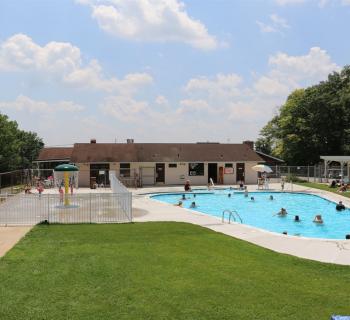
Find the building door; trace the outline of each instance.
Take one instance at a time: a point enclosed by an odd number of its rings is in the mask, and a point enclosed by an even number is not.
[[[109,163],[93,163],[95,164],[90,164],[90,179],[99,185],[108,186],[110,185],[109,177],[109,173],[110,167]],[[90,183],[91,185],[91,180]]]
[[[163,163],[156,163],[156,182],[159,183],[157,182],[164,183],[165,181],[165,164]]]
[[[208,163],[208,183],[210,183],[210,178],[212,179],[214,183],[217,183],[217,163]]]
[[[243,181],[244,183],[245,179],[245,163],[237,163],[236,166],[236,181],[238,182]]]

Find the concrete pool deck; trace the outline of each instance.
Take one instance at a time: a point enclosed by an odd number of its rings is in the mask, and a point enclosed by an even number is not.
[[[167,187],[157,187],[138,189],[130,189],[133,193],[133,210],[135,222],[160,221],[169,221],[184,222],[198,225],[263,247],[281,253],[288,254],[303,258],[324,262],[345,265],[350,265],[350,240],[318,239],[285,235],[276,233],[237,223],[228,224],[227,222],[222,223],[221,219],[194,211],[182,208],[150,199],[146,193],[177,192],[183,192],[183,187]],[[303,186],[286,184],[285,191],[304,192],[321,196],[334,202],[343,201],[344,205],[350,208],[350,199],[326,191],[304,187]],[[281,191],[280,184],[270,184],[270,191]],[[257,191],[256,185],[248,186],[248,191]],[[350,224],[349,226],[349,235],[350,233]]]
[[[27,232],[29,232],[32,227],[33,226],[17,227],[19,226],[15,227],[0,227],[0,258],[6,254],[21,238],[25,236]]]

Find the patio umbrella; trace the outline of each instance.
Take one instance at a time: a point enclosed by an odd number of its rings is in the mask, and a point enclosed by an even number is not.
[[[263,172],[270,173],[274,171],[269,167],[269,166],[261,164],[257,165],[256,165],[252,167],[253,170],[257,172]]]

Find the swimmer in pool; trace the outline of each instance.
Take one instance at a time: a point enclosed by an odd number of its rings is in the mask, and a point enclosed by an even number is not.
[[[274,200],[273,195],[270,195],[269,200]]]
[[[254,202],[255,201],[254,197],[251,197],[250,200]]]
[[[196,208],[197,206],[195,202],[192,202],[190,206],[190,208]]]
[[[343,203],[341,202],[343,201],[339,201],[339,202],[336,206],[336,210],[339,211],[345,210],[346,209]]]
[[[286,209],[285,208],[281,208],[281,209],[277,214],[278,216],[283,217],[284,217],[288,214]]]
[[[313,221],[314,223],[323,224],[324,223],[321,215],[319,214],[317,215],[316,215]]]
[[[183,204],[181,200],[177,203],[179,204],[174,204],[174,206],[177,206],[182,207]]]
[[[229,193],[228,195],[229,199],[231,197],[231,193]]]
[[[295,215],[294,220],[294,222],[300,222],[301,221],[298,215]]]

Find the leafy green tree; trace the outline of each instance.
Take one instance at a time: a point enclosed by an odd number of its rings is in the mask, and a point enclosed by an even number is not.
[[[21,168],[30,168],[32,164],[32,163],[37,157],[41,149],[43,148],[44,144],[41,138],[38,137],[36,133],[33,132],[19,131],[18,135],[19,143],[19,153],[21,161]]]
[[[313,164],[319,162],[319,155],[342,155],[350,152],[350,67],[346,66],[340,73],[335,72],[329,75],[327,80],[309,88],[296,90],[289,95],[285,104],[281,106],[277,115],[267,123],[265,127],[261,130],[257,145],[262,147],[266,150],[270,149],[272,154],[283,159],[289,164]]]
[[[22,168],[30,168],[33,160],[37,157],[44,144],[43,143],[36,133],[23,131],[18,128],[17,122],[9,120],[9,118],[5,115],[0,113],[0,172],[4,172]]]

